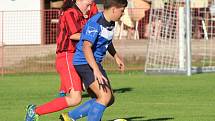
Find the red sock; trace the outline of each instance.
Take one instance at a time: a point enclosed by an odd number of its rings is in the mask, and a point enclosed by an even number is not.
[[[60,110],[62,110],[68,107],[68,105],[66,101],[65,97],[60,97],[62,98],[57,98],[53,100],[52,101],[40,106],[36,107],[35,112],[37,113],[35,114],[42,115],[49,113],[56,112]]]

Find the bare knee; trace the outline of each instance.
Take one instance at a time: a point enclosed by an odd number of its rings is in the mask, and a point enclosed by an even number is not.
[[[112,96],[108,104],[107,103],[107,107],[111,106],[115,101],[115,97],[113,96]]]
[[[68,106],[75,106],[81,103],[82,100],[81,93],[77,92],[73,93],[70,93],[70,94],[66,96],[66,99]]]
[[[113,104],[114,100],[111,88],[110,87],[108,84],[103,85],[102,84],[102,88],[100,88],[101,85],[98,85],[98,83],[96,81],[94,82],[90,85],[90,89],[94,92],[96,96],[94,96],[98,99],[96,101],[106,106],[109,106]]]
[[[113,95],[104,95],[100,97],[98,97],[98,101],[103,104],[103,105],[108,106],[112,105],[114,101]]]

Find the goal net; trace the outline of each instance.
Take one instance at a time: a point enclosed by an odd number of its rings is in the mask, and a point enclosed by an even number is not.
[[[190,69],[192,73],[209,72],[215,72],[215,13],[213,14],[215,11],[213,8],[213,3],[207,4],[203,6],[194,6],[200,4],[187,2],[191,0],[166,0],[160,8],[151,9],[150,16],[150,36],[147,53],[145,67],[145,72],[150,73],[181,73],[186,74]]]

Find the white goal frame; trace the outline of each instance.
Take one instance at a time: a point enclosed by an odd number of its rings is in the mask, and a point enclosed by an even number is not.
[[[203,43],[202,47],[204,51],[203,55],[201,57],[205,60],[200,60],[205,62],[202,66],[198,66],[192,65],[192,57],[194,52],[192,51],[193,47],[192,42],[192,14],[190,0],[186,0],[182,5],[176,6],[177,10],[175,9],[171,11],[171,7],[170,10],[163,10],[161,16],[164,18],[159,18],[160,13],[156,15],[155,10],[151,9],[150,16],[150,25],[149,29],[150,31],[150,35],[145,65],[145,72],[147,73],[170,74],[168,73],[181,74],[185,74],[190,76],[194,73],[211,72],[215,72],[215,54],[213,57],[213,51],[212,49],[215,43],[209,47],[209,46],[213,40],[209,40],[208,29],[210,28],[205,22],[203,17],[201,22],[202,30],[204,35],[204,39],[200,41]],[[171,3],[176,2],[181,2],[184,0],[167,0]],[[164,24],[160,30],[160,23]],[[169,21],[169,16],[170,16],[173,22]],[[213,39],[213,32],[211,38]],[[166,55],[162,54],[166,52]],[[208,64],[210,66],[204,66]],[[175,17],[176,15],[176,21]],[[196,51],[196,49],[193,50]],[[210,60],[210,62],[207,61]]]

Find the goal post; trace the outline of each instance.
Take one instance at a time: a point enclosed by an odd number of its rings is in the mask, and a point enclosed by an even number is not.
[[[156,9],[151,9],[150,14],[150,35],[148,44],[147,51],[145,66],[145,73],[159,73],[167,74],[171,73],[180,74],[185,74],[189,76],[193,73],[208,72],[215,72],[215,22],[214,20],[215,16],[210,15],[210,11],[207,10],[210,5],[206,6],[202,9],[192,8],[193,4],[190,0],[165,0],[164,7]],[[197,33],[201,37],[197,39],[193,35]],[[194,24],[198,23],[198,25]]]
[[[192,66],[192,61],[191,63],[192,58],[191,55],[192,57],[191,52],[191,24],[190,26],[191,22],[189,21],[191,21],[190,12],[190,0],[186,0],[185,4],[186,6],[186,43],[187,47],[186,45],[187,49],[186,47],[187,53],[187,59],[186,57],[187,61],[186,60],[187,64],[187,69],[186,71],[188,76],[191,76],[191,74],[192,72],[191,73],[192,68],[191,70]]]

